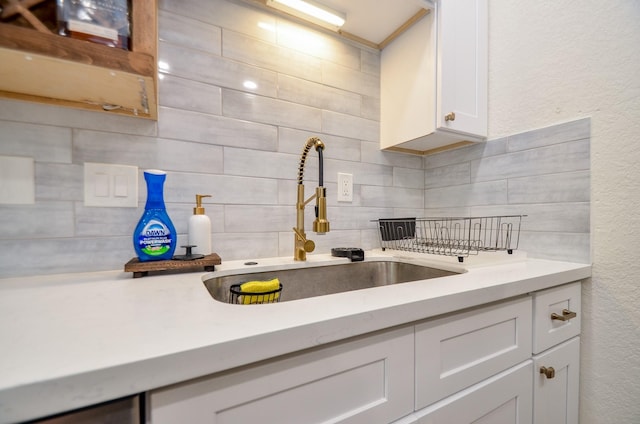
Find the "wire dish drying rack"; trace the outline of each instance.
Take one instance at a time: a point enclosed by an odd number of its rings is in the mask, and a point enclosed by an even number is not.
[[[380,242],[382,250],[388,249],[451,256],[457,256],[459,262],[463,262],[464,258],[482,252],[506,251],[510,254],[518,248],[521,223],[522,219],[525,215],[506,215],[502,216],[466,217],[418,218],[395,218],[374,220],[379,223],[380,237]]]

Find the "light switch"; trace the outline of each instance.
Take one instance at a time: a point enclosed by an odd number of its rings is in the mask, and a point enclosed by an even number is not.
[[[100,173],[95,175],[94,189],[94,193],[96,197],[103,197],[101,198],[109,197],[109,175]]]
[[[85,206],[105,207],[138,207],[138,168],[134,166],[94,163],[84,163],[84,202]]]
[[[35,204],[35,170],[34,159],[29,157],[0,156],[0,204]]]
[[[114,176],[114,196],[117,197],[124,198],[128,197],[128,179],[126,175],[118,174]],[[136,176],[137,174],[137,168],[136,170]]]

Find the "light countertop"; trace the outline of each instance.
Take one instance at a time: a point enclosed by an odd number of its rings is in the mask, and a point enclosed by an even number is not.
[[[224,262],[212,273],[201,272],[153,276],[135,279],[128,273],[117,271],[0,279],[0,423],[17,422],[65,411],[140,392],[334,341],[586,278],[592,274],[590,265],[527,258],[523,253],[507,257],[503,252],[467,258],[462,265],[452,258],[371,251],[366,253],[366,260],[400,257],[440,268],[464,272],[458,275],[267,305],[229,305],[212,300],[202,281],[208,276],[228,274],[247,269],[243,261]],[[311,254],[306,262],[296,262],[288,258],[257,259],[258,264],[249,269],[254,272],[282,267],[303,267],[333,263],[348,263],[347,259]]]

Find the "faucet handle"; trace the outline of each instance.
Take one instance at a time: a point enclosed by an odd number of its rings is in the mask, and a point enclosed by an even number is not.
[[[314,251],[315,249],[315,243],[311,240],[307,239],[304,243],[304,245],[303,247],[305,251],[309,253]]]

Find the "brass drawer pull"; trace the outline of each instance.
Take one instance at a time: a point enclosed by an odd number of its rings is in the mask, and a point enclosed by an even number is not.
[[[551,315],[551,319],[554,320],[567,321],[577,316],[576,312],[571,311],[567,309],[563,309],[562,314],[563,315],[560,315],[556,313],[552,313]]]
[[[446,122],[447,121],[455,121],[455,117],[456,117],[454,112],[449,112],[451,113],[447,113],[444,118]]]
[[[540,369],[540,374],[544,374],[548,379],[551,379],[555,377],[555,371],[553,367],[546,367],[542,366]]]

